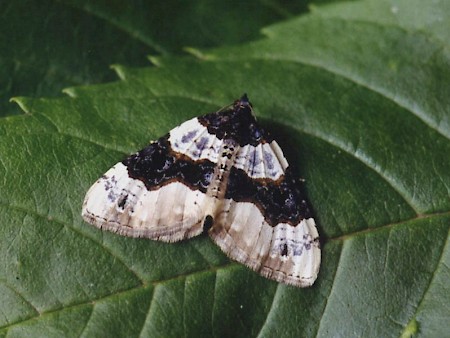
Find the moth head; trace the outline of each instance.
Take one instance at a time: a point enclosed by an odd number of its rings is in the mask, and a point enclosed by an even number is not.
[[[252,110],[252,105],[250,102],[246,93],[244,93],[241,98],[235,101],[234,104],[234,108],[238,110],[239,109],[248,109]]]

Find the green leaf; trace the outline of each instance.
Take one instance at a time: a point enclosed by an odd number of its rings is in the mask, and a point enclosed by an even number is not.
[[[262,6],[260,1],[252,0],[237,6],[231,2],[203,0],[189,1],[174,0],[161,2],[136,0],[124,2],[95,0],[91,1],[66,0],[62,1],[40,0],[28,0],[24,1],[4,1],[0,3],[0,29],[2,33],[0,40],[0,76],[2,80],[0,88],[0,116],[22,113],[7,101],[10,97],[20,95],[39,97],[60,95],[61,88],[71,86],[109,81],[114,80],[114,75],[109,68],[110,64],[118,63],[133,66],[145,66],[147,54],[165,55],[182,52],[183,47],[209,47],[246,41],[258,37],[260,27],[306,10],[306,1],[302,4],[286,3],[280,0],[267,2]]]
[[[0,192],[0,267],[0,336],[213,336],[352,337],[447,336],[450,309],[450,259],[449,240],[450,218],[450,177],[449,74],[448,26],[450,11],[445,2],[397,1],[394,9],[388,1],[367,1],[316,8],[313,13],[265,29],[266,38],[250,44],[199,52],[203,59],[163,57],[156,60],[158,67],[144,68],[114,67],[122,80],[115,83],[67,89],[71,97],[54,99],[15,98],[27,114],[0,119]],[[220,108],[245,92],[249,94],[261,123],[275,135],[298,174],[306,179],[307,192],[324,242],[320,274],[315,286],[303,290],[266,280],[241,265],[228,260],[206,236],[172,244],[123,237],[101,231],[81,221],[81,203],[89,186],[106,170],[128,153],[134,152],[188,118]]]
[[[0,28],[3,33],[0,39],[0,76],[2,80],[0,88],[0,116],[22,113],[8,102],[9,98],[16,95],[41,96],[57,96],[61,94],[61,87],[114,80],[114,75],[108,67],[113,62],[145,66],[145,54],[155,52],[151,47],[131,36],[108,22],[58,2],[47,0],[40,1],[28,0],[26,1],[5,1],[0,3]]]

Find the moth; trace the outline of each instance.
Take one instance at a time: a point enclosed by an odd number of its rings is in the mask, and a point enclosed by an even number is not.
[[[283,283],[303,287],[311,286],[317,278],[321,259],[319,237],[315,222],[300,188],[300,182],[286,160],[280,147],[270,134],[257,123],[252,106],[245,94],[232,104],[218,111],[186,121],[143,149],[116,164],[94,183],[87,193],[83,204],[82,215],[85,221],[97,227],[130,237],[141,237],[167,242],[174,242],[190,238],[206,232],[228,257],[241,263],[265,277]]]

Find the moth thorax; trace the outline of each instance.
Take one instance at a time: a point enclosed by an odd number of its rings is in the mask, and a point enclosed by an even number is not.
[[[239,149],[239,145],[233,140],[229,139],[225,139],[219,153],[217,164],[214,170],[214,174],[210,184],[207,190],[207,195],[211,197],[214,201],[214,204],[217,204],[224,199],[225,194],[230,170],[235,160],[236,155]]]

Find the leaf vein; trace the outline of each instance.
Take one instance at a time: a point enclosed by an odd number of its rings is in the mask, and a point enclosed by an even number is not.
[[[143,323],[142,326],[141,330],[139,333],[138,337],[143,337],[143,333],[145,328],[145,324],[150,315],[151,310],[153,305],[154,299],[155,299],[156,287],[152,289],[152,297],[149,303],[148,309],[147,312],[146,318]]]
[[[90,322],[94,313],[95,309],[95,304],[92,304],[91,309],[91,311],[88,318],[87,319],[83,329],[80,334],[79,336],[82,337],[88,328]]]
[[[280,288],[281,283],[278,283],[274,294],[272,300],[269,310],[266,315],[265,318],[265,320],[256,336],[258,338],[263,337],[262,334],[263,330],[266,326],[268,324],[269,318],[274,308],[275,300],[278,296]]]
[[[444,255],[444,253],[448,251],[450,246],[450,228],[449,226],[447,233],[447,238],[445,243],[442,248],[439,259],[437,261],[436,265],[433,270],[433,275],[427,287],[422,294],[422,296],[418,302],[417,301],[417,306],[415,311],[411,316],[407,324],[403,329],[404,330],[405,330],[408,324],[414,319],[416,319],[417,314],[421,307],[424,301],[427,294],[430,290],[431,286],[434,285],[433,280],[435,279],[436,275],[436,271],[438,267],[441,263],[445,266],[446,266],[445,261],[443,261]]]
[[[420,212],[418,211],[418,207],[412,204],[407,197],[412,198],[407,191],[405,191],[400,187],[395,184],[399,180],[392,179],[387,176],[377,168],[377,166],[372,164],[370,160],[368,162],[369,156],[359,156],[354,152],[353,152],[347,147],[337,139],[330,139],[325,135],[316,134],[306,130],[295,127],[298,131],[303,133],[317,138],[344,152],[357,160],[363,164],[369,169],[376,173],[380,177],[392,188],[417,215],[420,215]],[[358,151],[358,154],[363,154],[362,151]]]
[[[338,260],[336,265],[337,267],[334,274],[333,279],[332,277],[333,282],[327,297],[323,297],[325,298],[325,302],[321,317],[320,317],[319,321],[315,335],[317,338],[319,335],[320,329],[327,310],[328,304],[328,299],[329,301],[331,295],[334,291],[334,290],[336,283],[336,277],[341,266],[340,262],[343,256],[344,247],[342,246],[340,251],[339,260]]]
[[[121,257],[120,257],[104,245],[95,239],[82,232],[72,225],[67,223],[63,221],[50,216],[41,214],[35,210],[27,209],[27,208],[0,201],[0,205],[13,209],[32,215],[50,222],[54,222],[73,231],[74,232],[98,245],[115,259],[123,265],[135,278],[139,280],[140,284],[144,284],[143,279],[124,262]]]

